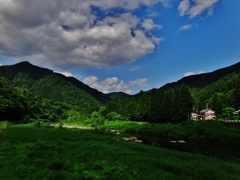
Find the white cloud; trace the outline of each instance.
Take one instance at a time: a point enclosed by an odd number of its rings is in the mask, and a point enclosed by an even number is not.
[[[161,29],[162,27],[163,26],[154,24],[153,20],[151,19],[146,19],[142,22],[142,26],[146,31],[150,31],[155,28]]]
[[[88,85],[93,88],[97,89],[102,92],[105,93],[109,93],[111,91],[115,90],[117,86],[118,80],[118,78],[114,77],[110,78],[106,78],[106,79],[100,82],[98,81],[98,77],[94,76],[90,76],[86,77],[83,81],[83,83],[84,83]]]
[[[166,39],[164,37],[162,38],[156,38],[155,36],[151,36],[153,37],[151,38],[153,43],[158,44],[161,42],[162,42]]]
[[[129,86],[134,86],[143,87],[147,87],[147,85],[148,79],[146,78],[141,78],[143,79],[139,79],[132,81],[129,82]]]
[[[97,77],[92,75],[93,76],[89,76],[84,79],[83,82],[84,83],[90,86],[91,86],[95,83],[97,82],[98,78]]]
[[[179,14],[180,16],[189,15],[189,17],[190,19],[195,17],[201,14],[202,12],[207,11],[208,11],[207,15],[212,15],[213,13],[214,5],[220,0],[182,0],[178,7]]]
[[[186,77],[198,74],[202,74],[206,72],[204,71],[200,71],[197,73],[193,72],[189,72],[185,73],[183,77]]]
[[[0,66],[2,66],[4,65],[0,63]]]
[[[55,72],[58,73],[65,75],[63,76],[69,77],[73,77],[80,80],[82,77],[81,75],[77,74],[73,75],[72,73],[68,72]]]
[[[130,90],[126,90],[125,93],[130,94],[133,92],[129,89]]]
[[[204,71],[199,71],[198,74],[203,74],[207,72]]]
[[[188,30],[192,28],[192,25],[185,25],[181,27],[180,26],[180,31]]]
[[[188,0],[182,0],[179,6],[178,7],[179,12],[180,16],[184,16],[187,12],[190,6],[190,1]]]
[[[183,77],[185,77],[195,75],[195,73],[193,72],[188,72],[186,73],[185,73]]]
[[[84,83],[91,87],[100,91],[104,93],[115,92],[121,91],[130,94],[132,92],[130,88],[134,86],[139,87],[146,87],[147,85],[148,80],[147,78],[132,80],[134,81],[129,81],[129,83],[125,83],[122,79],[119,83],[119,81],[117,77],[107,78],[106,79],[102,81],[98,81],[98,77],[91,75],[93,76],[89,76],[84,79],[83,82]]]
[[[170,0],[136,0],[132,1],[126,0],[117,1],[101,0],[71,0],[67,1],[63,0],[11,0],[13,1],[0,0],[0,56],[10,59],[33,61],[37,64],[47,64],[56,67],[65,69],[75,67],[111,67],[121,65],[132,62],[152,52],[155,48],[156,44],[161,43],[160,38],[157,38],[147,32],[155,28],[160,28],[161,26],[157,25],[150,19],[143,20],[131,14],[131,10],[134,10],[142,5],[151,6],[157,3],[161,3],[166,6]],[[100,19],[95,15],[92,7],[97,7],[104,12],[119,7],[124,9],[129,12],[112,16],[107,16]],[[142,24],[144,29],[140,25]]]
[[[124,82],[122,79],[121,82],[117,85],[116,89],[118,90],[116,91],[125,91],[129,90],[129,86],[125,83]]]
[[[135,71],[141,68],[139,67],[141,66],[134,66],[129,69],[131,71]]]
[[[75,77],[72,73],[68,72],[56,72],[62,74],[67,77]]]
[[[181,33],[182,31],[186,31],[198,26],[198,24],[186,24],[188,25],[184,25],[180,27],[180,28],[176,30],[176,33]]]
[[[176,33],[182,33],[180,32],[185,31],[190,29],[194,26],[190,25],[185,25],[181,26],[177,31],[176,29]]]

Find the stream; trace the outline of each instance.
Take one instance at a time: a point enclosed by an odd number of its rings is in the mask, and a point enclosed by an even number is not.
[[[205,155],[212,157],[216,157],[216,158],[229,160],[230,159],[236,160],[240,162],[240,145],[224,143],[220,143],[200,142],[192,142],[188,141],[176,142],[179,140],[166,139],[168,138],[152,136],[147,136],[132,134],[121,134],[116,136],[120,136],[120,140],[122,137],[137,137],[138,140],[142,140],[142,144],[145,144],[151,146],[173,150],[181,151],[184,152],[195,153]]]

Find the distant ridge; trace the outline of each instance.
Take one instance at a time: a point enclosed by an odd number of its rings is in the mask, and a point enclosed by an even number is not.
[[[127,98],[133,97],[134,96],[121,92],[111,92],[113,93],[108,93],[107,96],[111,98],[113,100]]]
[[[186,85],[187,86],[191,88],[195,87],[198,88],[202,88],[207,86],[230,74],[235,72],[236,73],[240,73],[240,62],[239,62],[235,64],[224,68],[219,69],[209,73],[206,73],[184,77],[178,81],[176,82],[168,83],[158,89],[164,90],[172,88],[176,86]]]
[[[35,80],[39,79],[43,77],[52,73],[53,73],[53,70],[48,70],[50,69],[40,67],[33,65],[27,61],[23,61],[23,62],[18,63],[14,65],[12,65],[0,66],[0,76],[4,77],[9,80],[12,80],[17,74],[21,72],[27,74],[31,75],[31,79],[32,78]]]

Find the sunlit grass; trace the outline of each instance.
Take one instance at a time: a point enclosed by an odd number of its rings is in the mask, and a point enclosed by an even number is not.
[[[8,126],[8,122],[7,121],[3,121],[1,122],[0,123],[0,130],[4,129]]]

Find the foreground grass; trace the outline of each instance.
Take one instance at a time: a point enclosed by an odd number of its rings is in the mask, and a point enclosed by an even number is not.
[[[5,131],[4,141],[0,145],[0,180],[17,179],[54,179],[58,180],[63,179],[139,179],[185,179],[183,180],[192,179],[239,179],[240,175],[240,165],[238,162],[222,160],[201,155],[180,152],[157,148],[152,147],[145,145],[119,141],[103,131],[89,130],[62,129],[52,128],[39,128],[21,125],[14,125]]]

